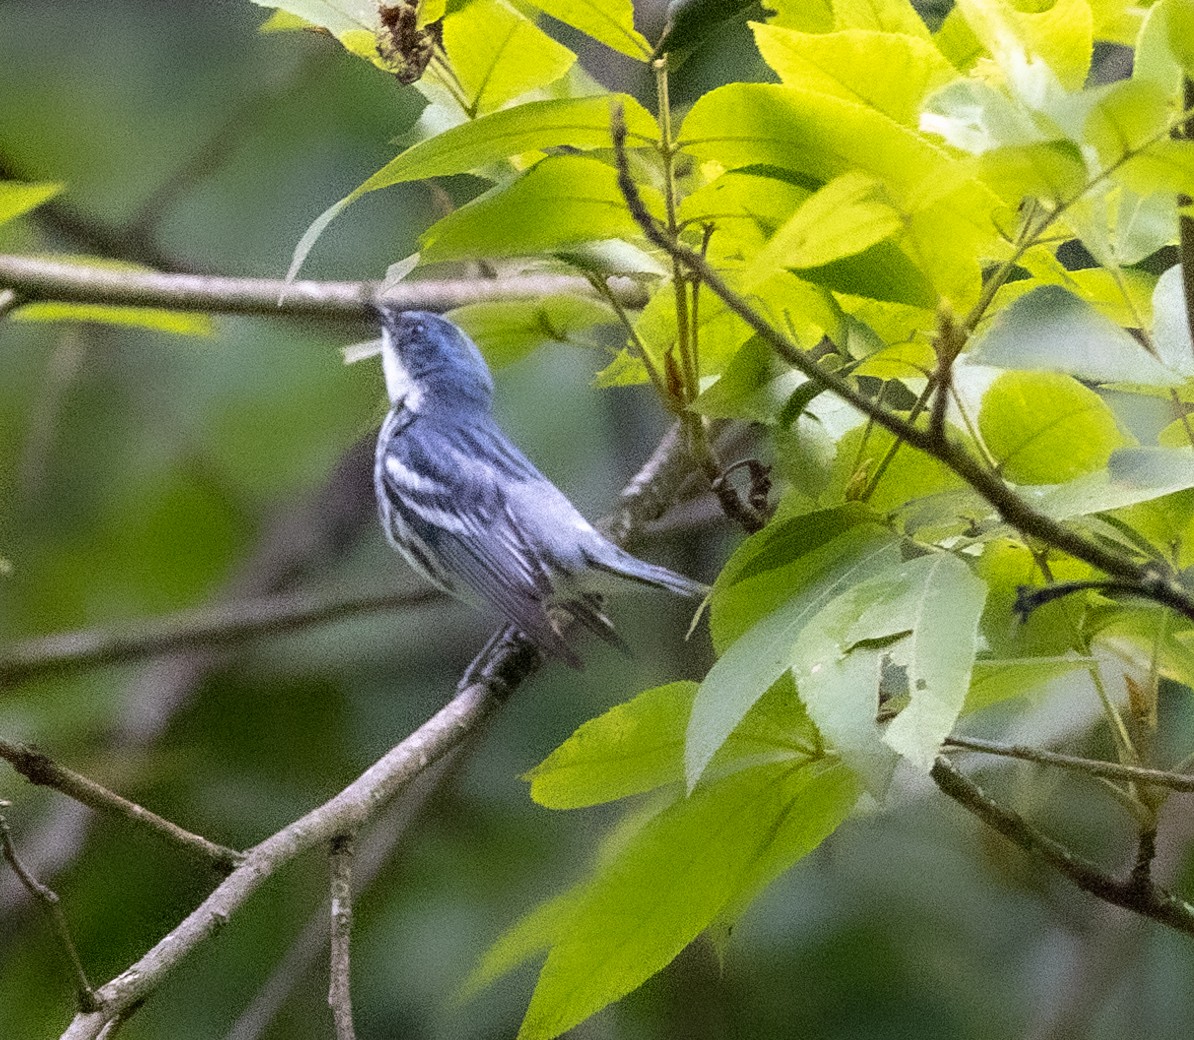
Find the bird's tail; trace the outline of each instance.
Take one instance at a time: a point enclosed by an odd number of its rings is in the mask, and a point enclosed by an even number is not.
[[[664,567],[643,561],[611,544],[610,551],[591,563],[596,568],[644,584],[663,589],[687,598],[702,599],[708,595],[710,587],[700,582],[688,578]]]

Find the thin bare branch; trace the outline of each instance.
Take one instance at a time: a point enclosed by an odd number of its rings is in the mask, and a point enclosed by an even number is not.
[[[334,797],[248,851],[245,858],[197,908],[132,966],[96,991],[104,1010],[79,1014],[63,1035],[63,1040],[95,1040],[107,1021],[126,1007],[150,993],[201,944],[214,935],[252,897],[265,881],[302,853],[331,841],[334,836],[361,826],[414,777],[458,743],[500,705],[511,690],[501,676],[504,654],[492,680],[462,685],[453,700],[402,741]]]
[[[1194,935],[1194,907],[1160,887],[1150,879],[1134,873],[1124,880],[1115,878],[1073,853],[1029,823],[1017,813],[1000,805],[961,772],[945,756],[939,756],[931,772],[932,778],[943,792],[1028,853],[1042,859],[1083,890],[1106,902],[1116,905],[1190,935]]]
[[[370,307],[379,301],[400,309],[443,311],[471,303],[512,298],[532,298],[563,293],[593,296],[593,290],[585,278],[548,274],[511,276],[498,279],[473,279],[403,282],[382,293],[380,282],[322,282],[305,280],[288,283],[279,279],[221,277],[212,275],[116,270],[29,256],[0,254],[0,289],[10,289],[26,299],[171,308],[181,310],[244,314],[370,318]],[[611,289],[626,306],[642,306],[645,294],[635,282],[620,278],[611,281]]]
[[[95,810],[122,816],[150,828],[171,842],[226,873],[243,859],[240,853],[185,830],[172,822],[113,792],[92,780],[62,766],[36,750],[0,739],[0,757],[6,760],[33,784],[51,787]]]
[[[355,855],[354,838],[347,833],[332,838],[329,857],[330,877],[330,942],[328,1003],[332,1011],[336,1040],[355,1040],[351,996],[351,952],[353,861]]]
[[[5,816],[0,812],[0,850],[22,884],[47,913],[59,944],[71,968],[76,988],[76,997],[79,1008],[84,1013],[98,1010],[99,1006],[95,993],[88,979],[72,937],[57,894],[39,881],[26,869],[17,854]],[[0,800],[0,808],[7,807],[10,803]]]
[[[247,1006],[224,1036],[224,1040],[257,1040],[264,1035],[296,989],[303,985],[329,943],[328,916],[330,912],[330,900],[326,900],[312,914]],[[359,900],[380,875],[396,849],[429,800],[453,773],[476,739],[476,731],[472,740],[459,746],[422,774],[387,812],[374,821],[369,834],[359,841],[353,866],[354,898]]]
[[[156,618],[143,619],[114,628],[82,630],[34,638],[0,650],[0,686],[10,686],[39,677],[89,667],[118,664],[188,648],[227,645],[263,635],[282,633],[358,615],[406,609],[435,601],[444,595],[435,588],[335,597],[299,593],[198,609]]]
[[[1181,793],[1194,793],[1194,775],[1103,761],[1058,753],[1023,745],[1012,745],[975,738],[951,736],[945,742],[945,746],[1065,768],[1092,776],[1129,782],[1153,784]]]
[[[192,913],[127,970],[95,991],[102,1010],[77,1014],[61,1040],[96,1040],[108,1022],[152,993],[195,949],[212,936],[271,877],[303,852],[331,842],[338,835],[356,832],[379,813],[391,799],[445,755],[459,746],[540,667],[541,654],[512,626],[496,633],[469,666],[449,703],[331,799],[246,852],[243,859]],[[644,525],[662,516],[690,469],[673,430],[623,492],[608,525],[618,541],[625,541]]]

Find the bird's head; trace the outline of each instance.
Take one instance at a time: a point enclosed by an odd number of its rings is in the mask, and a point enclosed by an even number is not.
[[[465,402],[488,407],[492,398],[493,384],[489,370],[476,345],[463,331],[450,321],[433,313],[418,311],[400,311],[383,306],[378,308],[382,332],[382,359],[388,394],[392,403],[404,402],[406,407],[416,411],[435,401]]]

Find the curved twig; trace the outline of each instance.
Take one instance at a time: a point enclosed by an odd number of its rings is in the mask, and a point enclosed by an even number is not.
[[[962,773],[945,756],[939,756],[930,774],[940,789],[970,812],[1026,851],[1044,860],[1080,888],[1102,900],[1159,922],[1189,935],[1194,935],[1194,907],[1134,871],[1126,880],[1117,879],[1075,854],[1031,825],[1018,814],[996,803],[981,788]]]

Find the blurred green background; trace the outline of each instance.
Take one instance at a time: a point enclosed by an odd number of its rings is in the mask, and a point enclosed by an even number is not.
[[[111,623],[287,589],[353,594],[419,585],[383,542],[369,497],[367,439],[385,408],[376,364],[342,365],[338,349],[369,330],[281,320],[219,318],[207,340],[93,326],[0,323],[0,553],[13,567],[0,581],[0,641]],[[735,930],[722,957],[703,939],[637,994],[574,1031],[590,1038],[817,1037],[1186,1037],[1194,1016],[1192,944],[1076,893],[981,829],[930,788],[910,787],[897,810],[856,819],[768,893]],[[420,97],[314,34],[258,35],[265,12],[248,1],[10,0],[0,3],[0,177],[67,182],[60,205],[0,230],[0,251],[104,253],[180,269],[278,277],[308,222],[394,155],[392,140],[417,118]],[[0,689],[0,736],[27,742],[214,840],[247,847],[335,792],[444,702],[492,623],[452,602],[372,615],[215,651],[198,651]],[[400,801],[361,841],[354,979],[360,1037],[480,1038],[513,1036],[534,980],[527,969],[463,1007],[451,997],[481,951],[521,913],[582,874],[609,812],[553,813],[533,806],[519,778],[585,719],[659,681],[701,673],[706,643],[684,644],[686,605],[632,590],[613,609],[637,654],[631,661],[594,644],[583,675],[552,665],[530,682],[441,782]],[[323,918],[326,860],[312,854],[281,874],[131,1019],[123,1036],[181,1038],[329,1036]],[[210,891],[214,875],[131,825],[92,814],[2,768],[0,790],[20,853],[59,892],[92,982],[103,982],[139,956]],[[500,408],[512,433],[591,517],[601,514],[666,426],[644,389],[595,392],[589,379],[607,360],[601,350],[552,347],[498,373]],[[73,1010],[69,979],[46,923],[7,871],[0,874],[0,1037],[57,1036]],[[305,277],[370,278],[413,251],[440,204],[430,188],[415,183],[365,197],[319,241]],[[1117,857],[1129,831],[1101,832],[1108,808],[1095,789],[1034,774],[1028,811],[1089,854]],[[720,37],[680,70],[673,94],[681,104],[717,82],[762,75],[746,30]],[[720,525],[639,545],[640,552],[709,579],[734,542]],[[1057,688],[1032,721],[1061,734],[1084,726],[1092,710]],[[586,50],[581,57],[601,82],[651,98],[633,63]],[[995,770],[985,780],[1013,800],[1028,772]],[[462,178],[439,186],[460,201],[479,184]],[[638,4],[649,37],[663,4]],[[1161,855],[1174,870],[1183,851],[1177,838]]]

